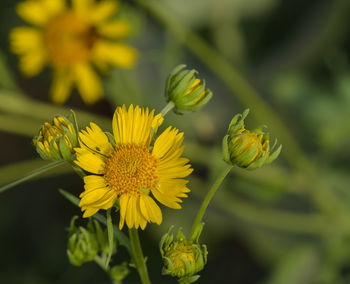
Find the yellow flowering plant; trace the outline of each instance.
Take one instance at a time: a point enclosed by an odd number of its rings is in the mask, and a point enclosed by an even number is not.
[[[94,261],[108,274],[113,283],[120,283],[129,273],[127,262],[112,266],[112,256],[117,254],[119,245],[125,247],[130,254],[133,266],[137,269],[142,284],[151,284],[137,229],[145,230],[148,223],[162,224],[164,218],[162,210],[163,206],[173,209],[182,209],[181,203],[190,193],[187,180],[193,169],[188,158],[183,157],[184,147],[184,133],[172,126],[163,127],[166,114],[172,109],[179,114],[200,109],[208,102],[212,95],[200,82],[199,78],[194,78],[195,70],[181,70],[185,67],[181,65],[168,77],[167,88],[167,104],[160,113],[145,107],[131,105],[127,107],[123,105],[116,108],[111,123],[112,133],[106,132],[94,122],[90,122],[86,127],[80,128],[74,113],[70,119],[60,116],[54,116],[52,123],[45,122],[33,140],[35,147],[41,158],[55,161],[14,182],[0,188],[0,192],[64,163],[68,163],[83,179],[83,189],[78,198],[65,191],[59,190],[67,199],[81,208],[83,218],[88,218],[88,225],[76,227],[77,216],[72,218],[68,237],[67,254],[72,265],[80,266],[84,263]],[[256,168],[263,163],[271,162],[279,155],[280,148],[269,156],[268,137],[258,131],[250,132],[243,127],[247,111],[242,115],[235,116],[229,127],[228,134],[224,137],[223,150],[224,161],[230,164],[217,179],[206,195],[193,222],[191,231],[187,238],[180,228],[175,239],[170,229],[160,240],[159,248],[163,261],[162,274],[175,277],[179,284],[195,283],[198,279],[200,270],[204,269],[207,262],[207,247],[199,241],[204,225],[203,218],[208,206],[222,182],[234,164],[246,169]],[[97,221],[104,223],[108,228],[104,231]],[[128,229],[128,237],[123,231]],[[33,3],[45,3],[41,0]]]
[[[129,68],[133,66],[137,57],[137,51],[121,41],[130,33],[130,25],[124,20],[113,17],[119,7],[119,2],[112,0],[104,0],[100,1],[94,0],[25,0],[16,6],[16,11],[21,18],[33,26],[26,26],[16,27],[11,30],[9,37],[11,51],[19,56],[19,68],[24,75],[32,77],[38,75],[47,64],[52,70],[52,82],[50,92],[50,97],[54,103],[63,104],[68,98],[75,85],[85,103],[92,104],[103,97],[103,87],[97,71],[105,72],[110,65],[122,68]]]

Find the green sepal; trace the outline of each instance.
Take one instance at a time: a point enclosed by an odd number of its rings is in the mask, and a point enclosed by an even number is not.
[[[200,277],[200,275],[194,275],[192,276],[186,276],[179,279],[178,280],[178,284],[190,284],[196,282]]]
[[[62,156],[61,155],[54,145],[54,144],[58,138],[59,137],[55,137],[50,141],[49,146],[50,146],[50,150],[49,157],[50,155],[51,159],[56,160],[62,160]]]
[[[279,155],[282,149],[282,145],[280,145],[277,150],[274,151],[269,157],[266,162],[266,164],[269,164],[273,162]]]
[[[186,91],[192,86],[195,81],[196,78],[195,77],[196,70],[190,70],[192,71],[188,71],[186,75],[183,78],[177,85],[175,89],[173,89],[172,94],[172,100],[177,104],[179,99],[181,99]]]
[[[232,164],[230,159],[229,144],[229,135],[225,135],[222,141],[222,153],[223,159],[226,163],[231,164]]]
[[[182,78],[178,78],[176,82],[175,80],[176,74],[180,72],[180,70],[184,69],[186,66],[185,64],[181,64],[177,66],[170,72],[170,73],[168,77],[166,82],[167,82],[165,91],[165,95],[167,98],[170,91],[171,93],[172,89],[173,88],[175,88],[178,83],[181,79]],[[171,85],[175,85],[173,87]]]
[[[109,142],[110,142],[113,147],[117,144],[116,143],[115,140],[114,135],[109,132],[103,132],[105,133],[107,137]]]
[[[64,134],[59,140],[59,149],[61,154],[63,158],[63,159],[67,160],[71,158],[72,157],[72,153],[71,150],[67,144],[65,137],[66,134]]]

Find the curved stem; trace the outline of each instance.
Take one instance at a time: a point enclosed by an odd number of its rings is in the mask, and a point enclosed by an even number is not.
[[[24,182],[31,179],[32,178],[41,174],[58,166],[61,165],[67,161],[63,160],[60,160],[62,161],[56,161],[44,166],[29,173],[23,176],[12,182],[7,184],[0,187],[0,193],[1,193],[7,190]]]
[[[149,284],[151,283],[149,279],[147,268],[145,262],[144,256],[143,255],[141,246],[138,233],[138,230],[134,228],[130,228],[129,231],[129,236],[131,248],[131,251],[134,263],[138,271],[141,281],[142,284]]]
[[[194,235],[196,231],[197,226],[199,225],[203,217],[210,202],[218,189],[222,182],[225,178],[232,168],[232,165],[228,165],[217,179],[213,185],[210,189],[202,203],[202,204],[198,212],[192,227],[190,238],[190,240],[194,240]]]
[[[161,113],[164,118],[165,116],[169,111],[173,109],[175,105],[174,102],[170,101],[169,101],[167,105],[162,109]]]

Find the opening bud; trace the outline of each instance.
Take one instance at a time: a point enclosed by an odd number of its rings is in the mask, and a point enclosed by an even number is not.
[[[176,113],[182,114],[187,112],[191,112],[199,110],[211,99],[212,93],[209,89],[205,89],[205,82],[195,77],[195,73],[199,73],[195,70],[183,70],[187,65],[179,65],[171,72],[168,78],[165,93],[168,102],[172,102],[174,105],[174,109]]]
[[[57,160],[66,160],[71,158],[74,153],[74,147],[78,146],[78,140],[76,124],[74,113],[72,111],[72,120],[68,119],[63,116],[54,116],[52,123],[45,122],[39,131],[38,136],[33,137],[33,143],[42,159]]]
[[[231,121],[227,134],[223,139],[223,158],[227,163],[251,170],[259,168],[274,161],[280,154],[282,148],[282,144],[275,150],[277,143],[276,139],[274,145],[270,148],[269,134],[263,132],[264,125],[252,131],[245,129],[244,121],[250,111],[247,109],[241,114],[237,114]]]
[[[160,242],[160,250],[163,260],[163,265],[162,274],[166,275],[170,275],[178,278],[178,282],[184,284],[195,282],[200,276],[195,274],[203,269],[207,261],[207,250],[205,245],[199,246],[198,240],[203,224],[200,224],[200,228],[198,236],[187,241],[180,228],[177,233],[177,240],[175,241],[172,232],[173,227],[170,227],[168,233],[163,236]]]

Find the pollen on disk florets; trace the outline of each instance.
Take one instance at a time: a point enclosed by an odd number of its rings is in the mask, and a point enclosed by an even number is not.
[[[152,155],[147,147],[133,144],[124,145],[116,146],[114,151],[110,156],[106,163],[105,172],[104,177],[110,187],[117,191],[118,195],[121,195],[126,193],[138,195],[142,191],[148,194],[150,189],[154,188],[158,182],[157,165],[157,160]]]

